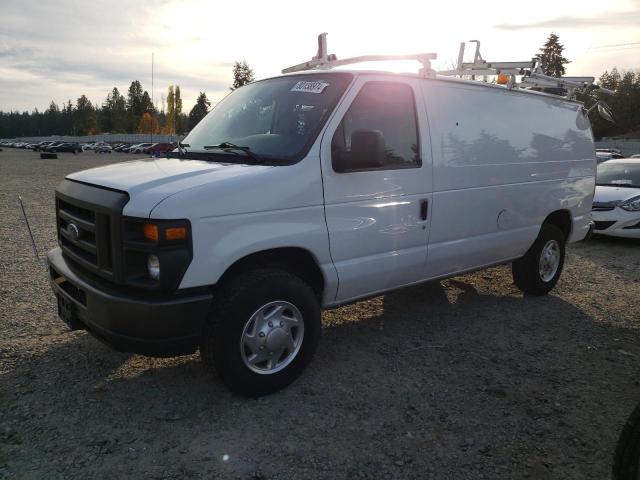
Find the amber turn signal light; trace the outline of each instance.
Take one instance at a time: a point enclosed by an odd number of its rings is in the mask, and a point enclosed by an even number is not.
[[[184,240],[187,236],[187,232],[185,227],[175,227],[173,228],[168,228],[164,231],[165,233],[165,238],[167,241],[180,240]]]
[[[143,228],[143,233],[145,238],[151,241],[156,242],[159,240],[158,226],[154,224],[145,224]]]
[[[503,85],[508,83],[509,79],[509,75],[503,74],[499,74],[497,79],[497,83]]]

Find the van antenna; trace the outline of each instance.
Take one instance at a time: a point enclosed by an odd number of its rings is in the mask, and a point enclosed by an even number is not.
[[[34,255],[39,264],[46,268],[46,261],[40,258],[32,231],[30,227],[29,221],[23,204],[22,198],[19,194],[18,199],[23,215],[27,229],[29,234]]]

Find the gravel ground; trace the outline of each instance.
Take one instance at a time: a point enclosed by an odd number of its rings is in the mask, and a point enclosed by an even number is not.
[[[283,392],[253,401],[234,396],[207,373],[197,355],[170,359],[154,359],[114,352],[84,332],[69,332],[55,314],[54,299],[43,270],[35,262],[16,198],[21,193],[41,252],[55,246],[53,190],[68,172],[131,158],[125,155],[61,154],[59,160],[41,160],[32,152],[8,149],[0,153],[0,277],[0,478],[104,478],[339,479],[343,478],[424,479],[607,478],[617,435],[640,396],[640,318],[640,242],[599,239],[571,246],[563,276],[553,293],[543,298],[525,298],[513,285],[508,265],[407,289],[324,313],[323,338],[315,360],[299,380]]]

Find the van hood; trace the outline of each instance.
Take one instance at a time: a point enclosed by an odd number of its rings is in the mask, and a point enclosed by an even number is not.
[[[150,158],[108,165],[77,172],[67,176],[68,179],[94,185],[123,191],[129,193],[130,201],[125,208],[125,214],[133,216],[148,216],[154,206],[166,198],[182,191],[239,177],[259,175],[276,167],[261,165],[253,165],[216,162],[201,160],[173,158]]]

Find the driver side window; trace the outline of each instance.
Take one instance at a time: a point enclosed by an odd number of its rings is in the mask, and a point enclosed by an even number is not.
[[[332,140],[332,163],[335,171],[340,172],[395,169],[400,168],[416,168],[421,166],[419,150],[417,118],[413,92],[410,86],[402,83],[388,82],[371,82],[364,85],[352,103],[337,129]]]

